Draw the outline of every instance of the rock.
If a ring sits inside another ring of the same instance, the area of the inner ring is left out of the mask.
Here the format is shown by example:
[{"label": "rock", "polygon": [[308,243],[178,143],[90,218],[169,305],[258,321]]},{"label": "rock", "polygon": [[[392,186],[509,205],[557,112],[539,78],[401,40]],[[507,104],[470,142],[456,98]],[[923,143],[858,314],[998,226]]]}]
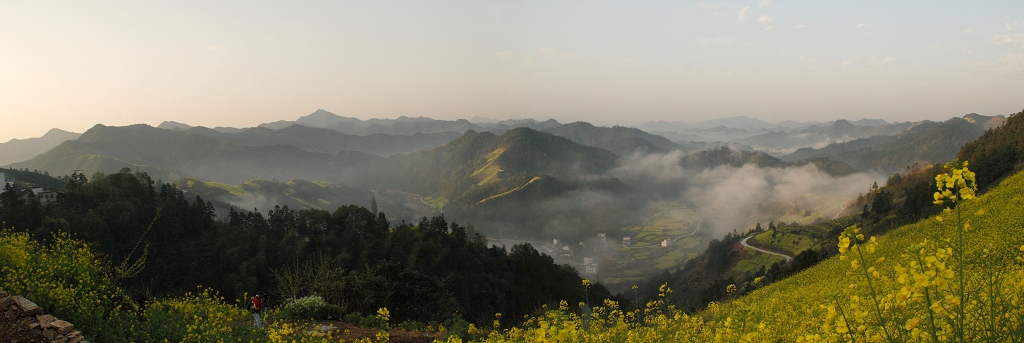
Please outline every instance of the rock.
[{"label": "rock", "polygon": [[50,343],[67,343],[68,341],[69,340],[65,337],[59,337],[50,341],[52,342]]},{"label": "rock", "polygon": [[51,329],[47,329],[43,331],[43,336],[48,340],[54,340],[57,336],[57,332]]},{"label": "rock", "polygon": [[6,298],[8,295],[9,294],[2,290],[0,290],[0,298]]},{"label": "rock", "polygon": [[34,315],[42,313],[44,310],[31,301],[20,296],[13,296],[14,301],[23,312],[28,315]]},{"label": "rock", "polygon": [[26,331],[30,331],[31,329],[31,324],[37,324],[34,319],[35,318],[29,317],[22,317],[18,320],[22,328]]},{"label": "rock", "polygon": [[0,308],[6,308],[10,306],[14,303],[14,301],[13,297],[7,296],[0,298]]},{"label": "rock", "polygon": [[41,327],[45,328],[49,327],[52,322],[56,320],[55,319],[52,315],[46,314],[44,315],[37,316],[37,318],[38,322]]},{"label": "rock", "polygon": [[40,324],[37,322],[30,322],[28,325],[28,329],[29,331],[34,330],[40,328]]},{"label": "rock", "polygon": [[60,334],[65,335],[71,333],[74,329],[74,325],[66,321],[62,320],[56,320],[50,324],[51,329],[52,328]]}]

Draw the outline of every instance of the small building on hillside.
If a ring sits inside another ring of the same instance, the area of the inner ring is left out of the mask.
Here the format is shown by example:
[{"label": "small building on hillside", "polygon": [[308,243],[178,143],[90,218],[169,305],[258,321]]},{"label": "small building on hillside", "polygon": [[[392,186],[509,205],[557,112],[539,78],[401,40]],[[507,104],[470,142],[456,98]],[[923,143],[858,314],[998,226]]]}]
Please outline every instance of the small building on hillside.
[{"label": "small building on hillside", "polygon": [[599,268],[593,257],[584,257],[582,265],[583,265],[583,274],[596,275],[598,272]]},{"label": "small building on hillside", "polygon": [[0,172],[0,180],[3,180],[5,183],[5,185],[9,185],[13,187],[14,186],[15,180],[13,177],[7,177],[4,172]]},{"label": "small building on hillside", "polygon": [[41,187],[36,187],[31,190],[35,198],[39,200],[41,204],[46,205],[56,203],[58,198],[58,191],[55,189],[45,189]]},{"label": "small building on hillside", "polygon": [[631,237],[627,236],[622,238],[622,247],[630,247],[631,245]]}]

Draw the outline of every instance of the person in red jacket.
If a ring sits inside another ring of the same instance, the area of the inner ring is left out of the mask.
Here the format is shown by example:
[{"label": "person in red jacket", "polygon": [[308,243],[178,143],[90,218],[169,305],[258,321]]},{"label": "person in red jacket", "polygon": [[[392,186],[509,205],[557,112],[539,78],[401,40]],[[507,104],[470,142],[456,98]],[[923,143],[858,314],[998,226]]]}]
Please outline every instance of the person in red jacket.
[{"label": "person in red jacket", "polygon": [[256,329],[262,329],[263,327],[262,322],[260,317],[260,313],[265,305],[266,300],[266,296],[264,292],[260,291],[253,297],[249,305],[249,309],[253,316],[255,321]]}]

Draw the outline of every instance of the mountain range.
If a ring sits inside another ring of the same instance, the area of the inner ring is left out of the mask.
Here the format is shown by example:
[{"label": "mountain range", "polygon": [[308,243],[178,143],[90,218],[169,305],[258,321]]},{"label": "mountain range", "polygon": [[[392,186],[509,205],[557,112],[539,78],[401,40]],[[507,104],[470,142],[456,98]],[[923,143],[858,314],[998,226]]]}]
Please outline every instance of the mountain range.
[{"label": "mountain range", "polygon": [[353,166],[380,157],[360,152],[343,152],[332,154],[308,151],[286,145],[248,146],[236,144],[201,135],[154,128],[147,125],[139,124],[125,127],[112,127],[97,125],[84,133],[76,140],[65,141],[52,149],[28,161],[12,164],[16,168],[26,168],[44,170],[56,175],[69,175],[79,169],[89,176],[95,172],[111,173],[124,168],[147,172],[156,179],[171,181],[181,177],[189,176],[231,183],[239,183],[255,178],[278,179],[286,180],[296,178],[315,180],[334,180],[347,169]]},{"label": "mountain range", "polygon": [[6,166],[16,162],[26,161],[52,148],[65,141],[77,139],[81,134],[62,130],[54,128],[50,130],[42,136],[37,138],[19,139],[13,139],[5,143],[0,143],[0,165]]},{"label": "mountain range", "polygon": [[830,144],[820,148],[802,148],[783,157],[784,160],[795,161],[812,158],[826,158],[844,162],[858,169],[865,170],[874,170],[885,174],[889,174],[913,168],[915,164],[921,166],[948,161],[954,158],[963,145],[980,137],[985,130],[1002,124],[1006,118],[1002,116],[984,116],[970,114],[960,118],[952,118],[944,122],[921,122],[909,127],[906,132],[888,135],[880,135],[857,139],[846,142]]},{"label": "mountain range", "polygon": [[[441,213],[510,235],[514,233],[549,236],[557,232],[607,232],[642,221],[651,201],[672,201],[693,185],[685,178],[667,184],[659,174],[698,174],[720,167],[737,169],[748,165],[768,170],[812,164],[822,173],[836,178],[866,169],[887,173],[915,163],[932,163],[950,159],[963,143],[980,136],[985,128],[998,125],[1003,118],[972,115],[943,122],[887,123],[880,121],[839,121],[790,129],[777,125],[769,131],[750,118],[707,122],[707,132],[749,133],[748,137],[728,142],[677,141],[636,128],[596,126],[585,122],[567,123],[527,120],[475,123],[465,120],[446,121],[420,117],[360,120],[320,110],[292,121],[271,123],[245,129],[195,127],[167,121],[158,128],[142,125],[119,127],[97,125],[75,139],[62,141],[45,152],[12,167],[44,170],[54,175],[68,175],[79,169],[89,176],[96,172],[113,173],[125,168],[148,172],[154,179],[173,181],[186,190],[244,207],[264,208],[275,202],[293,207],[329,208],[345,202],[367,204],[372,196],[392,218],[409,219]],[[780,157],[777,152],[797,147],[802,149]],[[746,124],[746,129],[721,126]]]}]

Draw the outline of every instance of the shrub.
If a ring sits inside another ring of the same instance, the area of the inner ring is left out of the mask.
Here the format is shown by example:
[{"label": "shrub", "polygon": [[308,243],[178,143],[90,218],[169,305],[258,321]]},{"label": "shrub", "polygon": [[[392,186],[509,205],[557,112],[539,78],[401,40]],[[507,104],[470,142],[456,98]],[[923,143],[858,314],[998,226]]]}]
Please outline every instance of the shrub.
[{"label": "shrub", "polygon": [[332,304],[328,304],[325,308],[324,315],[324,319],[341,320],[343,311],[342,307]]},{"label": "shrub", "polygon": [[43,245],[32,239],[29,234],[4,231],[0,233],[0,287],[12,294],[20,294],[33,301],[57,317],[71,322],[83,330],[85,337],[91,341],[118,342],[129,341],[123,334],[133,324],[131,313],[138,308],[108,276],[104,275],[102,263],[83,242],[72,239],[68,233],[55,233],[51,244]]},{"label": "shrub", "polygon": [[406,320],[397,325],[402,329],[408,331],[422,331],[426,330],[427,326],[420,322],[410,320]]},{"label": "shrub", "polygon": [[305,320],[321,320],[340,317],[341,308],[337,306],[327,304],[322,297],[316,295],[312,295],[296,299],[289,299],[279,313],[279,315],[282,319]]},{"label": "shrub", "polygon": [[446,338],[454,336],[466,340],[470,339],[469,328],[470,330],[470,323],[465,320],[460,316],[456,316],[445,321],[444,326],[447,330]]},{"label": "shrub", "polygon": [[344,322],[355,325],[359,325],[362,321],[363,315],[362,313],[357,311],[358,312],[347,313],[349,314],[344,315],[343,320]]},{"label": "shrub", "polygon": [[149,304],[143,312],[146,319],[138,333],[140,340],[149,341],[194,342],[250,342],[267,340],[263,333],[253,331],[253,322],[247,311],[240,307],[226,303],[223,298],[207,288],[195,294],[191,293],[175,298],[162,299]]},{"label": "shrub", "polygon": [[365,316],[360,319],[358,325],[363,328],[369,328],[378,329],[382,328],[386,326],[386,322],[382,320],[376,316]]}]

